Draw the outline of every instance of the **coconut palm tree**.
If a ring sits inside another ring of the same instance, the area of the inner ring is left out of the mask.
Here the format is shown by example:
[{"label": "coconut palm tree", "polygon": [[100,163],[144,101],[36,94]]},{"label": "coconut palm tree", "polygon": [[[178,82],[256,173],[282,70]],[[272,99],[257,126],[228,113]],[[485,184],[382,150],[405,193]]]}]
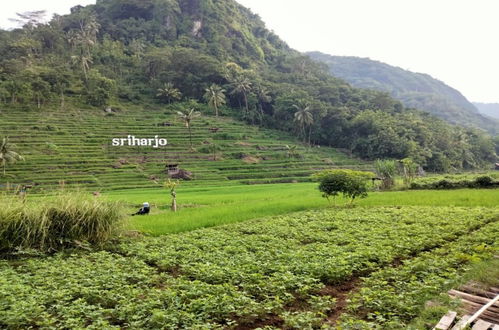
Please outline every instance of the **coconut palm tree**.
[{"label": "coconut palm tree", "polygon": [[16,146],[10,143],[9,144],[8,138],[4,137],[1,142],[0,145],[0,163],[2,164],[3,168],[3,174],[5,177],[6,171],[6,166],[9,164],[13,164],[18,161],[24,159],[23,157],[13,150]]},{"label": "coconut palm tree", "polygon": [[82,53],[83,54],[77,55],[75,55],[71,56],[72,64],[76,66],[80,66],[84,74],[85,82],[89,81],[88,80],[88,71],[90,70],[90,66],[93,62],[92,58],[88,56],[87,56]]},{"label": "coconut palm tree", "polygon": [[213,83],[210,87],[205,90],[204,98],[207,102],[210,107],[214,108],[216,116],[217,118],[218,116],[218,111],[219,107],[226,104],[226,98],[225,94],[226,90],[219,86]]},{"label": "coconut palm tree", "polygon": [[310,106],[304,106],[293,105],[293,107],[297,110],[294,115],[294,121],[298,123],[305,143],[306,141],[307,136],[306,131],[306,127],[309,126],[308,143],[310,144],[311,127],[313,123],[314,122],[312,113],[310,111]]},{"label": "coconut palm tree", "polygon": [[291,145],[293,146],[286,145],[287,155],[288,158],[297,158],[298,156],[297,146],[295,145]]},{"label": "coconut palm tree", "polygon": [[189,132],[190,148],[191,146],[191,150],[193,146],[192,142],[191,123],[194,119],[200,117],[201,113],[197,111],[194,110],[196,109],[191,109],[185,112],[186,113],[179,111],[177,112],[178,116],[183,120],[185,125]]},{"label": "coconut palm tree", "polygon": [[268,89],[264,86],[260,85],[256,88],[256,92],[258,100],[258,106],[260,113],[261,120],[263,120],[264,113],[263,108],[263,104],[269,103],[272,101],[272,97],[270,95]]},{"label": "coconut palm tree", "polygon": [[156,91],[158,92],[156,95],[157,97],[164,100],[169,104],[176,100],[180,100],[182,96],[181,92],[176,88],[174,86],[172,83],[167,83],[162,87],[164,88],[160,88]]},{"label": "coconut palm tree", "polygon": [[248,95],[251,91],[252,89],[252,85],[251,81],[247,78],[241,75],[235,77],[231,84],[232,90],[231,94],[238,94],[243,96],[243,98],[245,105],[245,114],[248,114],[249,110],[248,99]]}]

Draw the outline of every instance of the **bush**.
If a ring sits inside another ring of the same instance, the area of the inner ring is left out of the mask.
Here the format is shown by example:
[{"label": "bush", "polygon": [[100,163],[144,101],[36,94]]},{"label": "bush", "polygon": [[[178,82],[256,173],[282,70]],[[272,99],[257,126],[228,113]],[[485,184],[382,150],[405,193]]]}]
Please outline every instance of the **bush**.
[{"label": "bush", "polygon": [[477,186],[481,188],[484,188],[492,186],[494,181],[492,177],[488,176],[480,176],[476,178],[474,182],[476,185]]},{"label": "bush", "polygon": [[374,177],[373,173],[360,171],[348,170],[325,170],[313,175],[313,178],[319,182],[319,189],[323,194],[323,196],[329,200],[330,195],[331,196],[335,197],[341,193],[345,197],[351,199],[351,203],[358,197],[363,198],[367,197],[367,194],[369,182]]},{"label": "bush", "polygon": [[472,189],[491,188],[495,188],[499,187],[499,179],[498,181],[494,173],[489,173],[485,174],[464,174],[450,175],[431,177],[417,179],[409,185],[411,189],[459,189],[468,188]]},{"label": "bush", "polygon": [[0,201],[0,251],[4,252],[19,249],[38,249],[44,251],[51,251],[70,246],[78,245],[84,243],[99,245],[111,238],[118,228],[124,216],[121,207],[116,203],[108,203],[96,198],[89,197],[78,194],[72,194],[71,197],[67,195],[24,203],[19,199],[3,197]]}]

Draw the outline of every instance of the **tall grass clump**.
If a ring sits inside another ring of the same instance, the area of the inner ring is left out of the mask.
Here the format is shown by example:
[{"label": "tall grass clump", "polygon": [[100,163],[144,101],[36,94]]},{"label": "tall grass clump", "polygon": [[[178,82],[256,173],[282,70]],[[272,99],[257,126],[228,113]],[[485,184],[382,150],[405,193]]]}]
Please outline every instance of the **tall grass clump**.
[{"label": "tall grass clump", "polygon": [[379,159],[374,162],[375,171],[378,176],[382,180],[381,187],[384,191],[393,187],[395,183],[395,177],[397,170],[396,160],[385,159],[387,160],[381,160]]},{"label": "tall grass clump", "polygon": [[0,251],[4,252],[19,249],[36,249],[44,251],[50,251],[72,246],[84,244],[100,245],[111,238],[120,229],[124,215],[121,206],[116,203],[106,202],[94,197],[89,197],[78,194],[41,198],[24,202],[14,197],[0,197]]}]

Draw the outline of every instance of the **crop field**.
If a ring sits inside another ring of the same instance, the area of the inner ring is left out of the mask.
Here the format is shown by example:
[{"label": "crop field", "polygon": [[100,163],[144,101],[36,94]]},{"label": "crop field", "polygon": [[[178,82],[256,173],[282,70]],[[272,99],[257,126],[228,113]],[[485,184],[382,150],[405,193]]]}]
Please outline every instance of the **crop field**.
[{"label": "crop field", "polygon": [[[145,233],[155,235],[160,235],[187,231],[195,229],[248,220],[258,218],[317,208],[325,208],[344,205],[346,201],[340,198],[331,203],[322,197],[316,187],[317,183],[297,183],[293,184],[277,184],[241,186],[207,187],[186,187],[180,186],[177,192],[179,211],[174,213],[169,210],[170,198],[169,193],[164,189],[134,190],[120,191],[107,193],[103,197],[113,201],[118,201],[127,205],[130,215],[144,202],[149,202],[152,206],[152,213],[146,217],[136,217],[130,218],[130,227]],[[360,207],[387,206],[428,206],[497,207],[499,203],[499,191],[492,189],[461,189],[448,191],[434,190],[413,190],[393,192],[376,192],[370,193],[369,198],[360,200],[355,203]]]},{"label": "crop field", "polygon": [[124,328],[194,328],[198,329],[221,328],[243,329],[261,327],[295,329],[343,326],[358,328],[407,328],[424,306],[425,302],[458,281],[462,273],[475,261],[492,257],[498,247],[496,238],[499,233],[499,209],[490,207],[381,206],[377,207],[335,208],[301,212],[164,236],[122,239],[99,251],[69,251],[41,257],[21,257],[0,262],[0,328],[88,328],[101,329]]},{"label": "crop field", "polygon": [[[8,134],[26,159],[8,167],[0,186],[32,184],[26,205],[45,205],[46,219],[53,219],[50,203],[67,194],[105,203],[115,202],[131,214],[146,201],[152,205],[151,215],[141,217],[128,217],[122,235],[103,246],[91,246],[83,242],[52,242],[63,251],[40,252],[26,248],[0,257],[0,329],[36,328],[43,329],[250,329],[254,328],[305,329],[331,328],[350,329],[423,329],[433,322],[417,323],[426,303],[463,279],[468,269],[498,253],[499,214],[498,189],[481,189],[469,183],[484,175],[497,179],[496,173],[429,176],[415,181],[427,190],[379,191],[373,186],[368,198],[357,200],[352,207],[343,197],[336,197],[330,202],[322,197],[309,175],[323,169],[348,168],[369,171],[372,166],[332,148],[307,148],[293,137],[280,132],[249,126],[224,117],[203,116],[194,123],[192,149],[185,127],[175,118],[175,107],[149,109],[149,113],[134,107],[107,114],[101,111],[51,113],[49,117],[30,111],[31,125],[21,125],[26,114],[16,109],[0,119],[0,129]],[[163,187],[167,164],[176,164],[193,174],[193,181],[182,181],[177,190],[178,213],[170,212],[170,192]],[[143,137],[165,136],[170,144],[164,149],[111,146],[111,140],[127,134]],[[452,190],[439,190],[442,181],[451,182]],[[218,152],[212,154],[208,147],[218,145]],[[27,219],[16,213],[20,223]]]}]

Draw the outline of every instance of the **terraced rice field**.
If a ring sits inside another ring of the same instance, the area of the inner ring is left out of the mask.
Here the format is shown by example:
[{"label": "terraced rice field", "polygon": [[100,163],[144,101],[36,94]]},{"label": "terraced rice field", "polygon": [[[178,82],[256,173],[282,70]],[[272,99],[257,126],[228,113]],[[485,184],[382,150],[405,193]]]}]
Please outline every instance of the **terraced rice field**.
[{"label": "terraced rice field", "polygon": [[[180,168],[192,172],[194,179],[188,184],[201,186],[249,183],[301,182],[309,180],[308,176],[314,171],[325,168],[338,167],[369,168],[366,164],[350,158],[334,149],[325,147],[308,150],[293,137],[280,132],[262,129],[229,119],[205,116],[193,122],[193,151],[190,147],[187,129],[177,118],[173,109],[137,109],[119,110],[112,114],[92,109],[45,112],[14,110],[0,112],[0,134],[9,136],[26,160],[8,168],[8,176],[0,178],[0,185],[33,184],[36,191],[50,190],[62,184],[97,191],[158,187],[166,177],[165,168],[166,164],[179,164]],[[152,138],[156,135],[168,139],[168,147],[155,149],[151,147],[112,147],[112,138],[125,138],[129,135],[141,138]],[[216,143],[220,148],[215,161],[207,147],[209,143]],[[288,157],[286,145],[297,145],[298,158]]]}]

